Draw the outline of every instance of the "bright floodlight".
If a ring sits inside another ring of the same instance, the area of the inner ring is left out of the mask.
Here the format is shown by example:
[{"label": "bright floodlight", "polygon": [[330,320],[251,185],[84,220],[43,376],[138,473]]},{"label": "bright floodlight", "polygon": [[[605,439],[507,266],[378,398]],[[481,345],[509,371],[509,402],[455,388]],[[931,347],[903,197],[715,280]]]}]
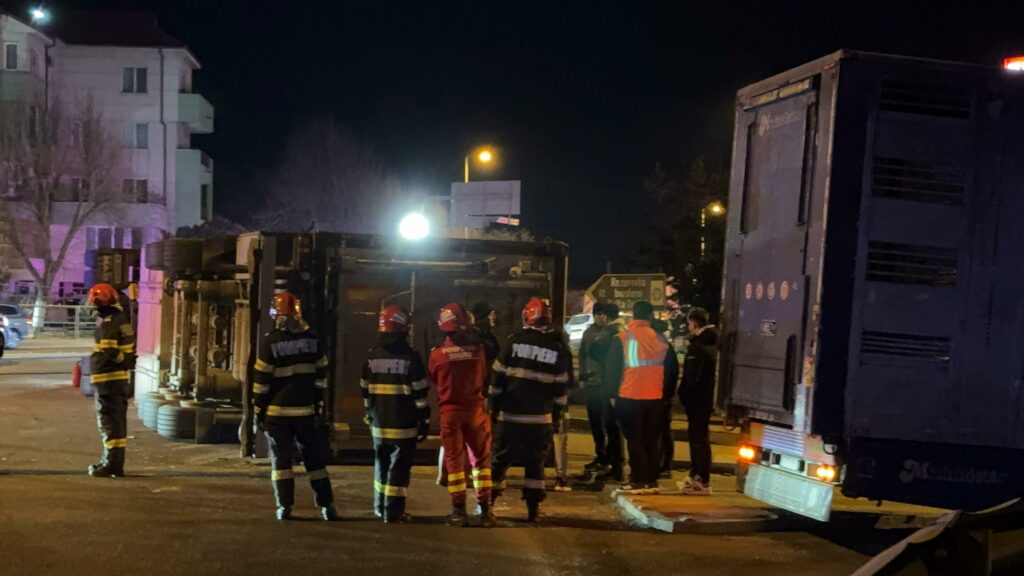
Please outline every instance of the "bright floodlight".
[{"label": "bright floodlight", "polygon": [[30,15],[33,23],[40,24],[46,23],[49,19],[49,12],[41,7],[35,7],[30,10]]},{"label": "bright floodlight", "polygon": [[402,237],[411,240],[422,240],[430,233],[430,225],[428,220],[423,214],[417,213],[410,213],[401,220],[399,226],[399,232]]},{"label": "bright floodlight", "polygon": [[490,162],[493,158],[492,152],[488,150],[484,150],[479,153],[478,158],[481,162]]}]

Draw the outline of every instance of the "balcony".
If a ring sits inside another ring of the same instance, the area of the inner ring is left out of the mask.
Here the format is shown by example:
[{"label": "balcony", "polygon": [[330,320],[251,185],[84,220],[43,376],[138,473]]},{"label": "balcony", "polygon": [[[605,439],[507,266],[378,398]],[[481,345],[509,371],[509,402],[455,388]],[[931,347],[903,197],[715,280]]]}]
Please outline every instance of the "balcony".
[{"label": "balcony", "polygon": [[200,150],[194,149],[177,149],[176,153],[175,180],[175,228],[196,225],[209,217],[210,209],[212,205],[213,161],[209,156]]},{"label": "balcony", "polygon": [[214,132],[214,108],[202,95],[194,93],[179,93],[179,117],[181,122],[187,123],[193,133],[202,134],[208,134]]}]

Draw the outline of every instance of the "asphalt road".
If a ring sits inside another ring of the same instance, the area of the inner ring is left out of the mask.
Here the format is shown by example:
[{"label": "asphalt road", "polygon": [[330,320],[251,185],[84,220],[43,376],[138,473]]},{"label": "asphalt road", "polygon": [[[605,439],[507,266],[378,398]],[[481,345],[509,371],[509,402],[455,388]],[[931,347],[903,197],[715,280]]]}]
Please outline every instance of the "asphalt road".
[{"label": "asphalt road", "polygon": [[[91,401],[66,385],[73,359],[27,353],[3,359],[0,369],[0,575],[51,574],[86,575],[268,575],[313,573],[458,575],[543,574],[643,575],[674,574],[845,574],[864,563],[867,553],[896,538],[864,527],[857,533],[811,526],[815,534],[797,528],[735,536],[666,535],[636,528],[594,492],[549,495],[543,526],[533,528],[519,520],[526,512],[513,489],[496,511],[503,525],[492,530],[447,528],[441,521],[448,511],[446,491],[432,484],[433,469],[416,468],[409,507],[417,522],[404,526],[383,525],[370,515],[372,471],[365,467],[331,467],[332,479],[343,521],[330,524],[316,521],[308,487],[299,481],[297,514],[307,519],[283,524],[272,519],[273,503],[267,463],[239,460],[236,446],[204,446],[166,441],[140,425],[131,407],[127,478],[111,480],[88,478],[83,470],[98,457],[99,445]],[[587,455],[575,454],[578,467]]]}]

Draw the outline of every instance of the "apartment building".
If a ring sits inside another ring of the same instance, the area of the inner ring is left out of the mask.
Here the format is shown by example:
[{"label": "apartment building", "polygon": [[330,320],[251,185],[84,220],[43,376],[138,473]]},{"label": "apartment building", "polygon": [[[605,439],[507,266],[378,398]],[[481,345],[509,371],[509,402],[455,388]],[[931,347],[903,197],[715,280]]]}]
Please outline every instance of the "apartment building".
[{"label": "apartment building", "polygon": [[[50,296],[59,297],[81,288],[91,280],[88,268],[89,252],[102,248],[137,248],[175,232],[180,227],[194,226],[212,217],[213,187],[213,160],[192,145],[192,135],[213,133],[215,111],[208,101],[193,90],[192,75],[201,65],[185,44],[161,30],[154,16],[143,13],[117,12],[56,12],[45,22],[0,12],[0,102],[41,101],[67,109],[89,100],[122,148],[116,174],[122,185],[119,199],[96,213],[76,236]],[[55,243],[66,238],[72,201],[58,208],[51,234]],[[25,293],[33,288],[27,271],[15,269],[7,290]]]}]

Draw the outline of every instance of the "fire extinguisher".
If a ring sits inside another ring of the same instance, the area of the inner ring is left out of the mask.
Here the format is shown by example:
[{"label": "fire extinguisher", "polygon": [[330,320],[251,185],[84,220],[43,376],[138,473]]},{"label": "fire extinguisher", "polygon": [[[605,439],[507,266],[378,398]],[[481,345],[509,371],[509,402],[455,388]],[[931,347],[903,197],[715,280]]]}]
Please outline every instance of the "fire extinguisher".
[{"label": "fire extinguisher", "polygon": [[72,388],[79,388],[81,384],[82,371],[81,366],[81,361],[76,362],[73,368],[72,379]]}]

